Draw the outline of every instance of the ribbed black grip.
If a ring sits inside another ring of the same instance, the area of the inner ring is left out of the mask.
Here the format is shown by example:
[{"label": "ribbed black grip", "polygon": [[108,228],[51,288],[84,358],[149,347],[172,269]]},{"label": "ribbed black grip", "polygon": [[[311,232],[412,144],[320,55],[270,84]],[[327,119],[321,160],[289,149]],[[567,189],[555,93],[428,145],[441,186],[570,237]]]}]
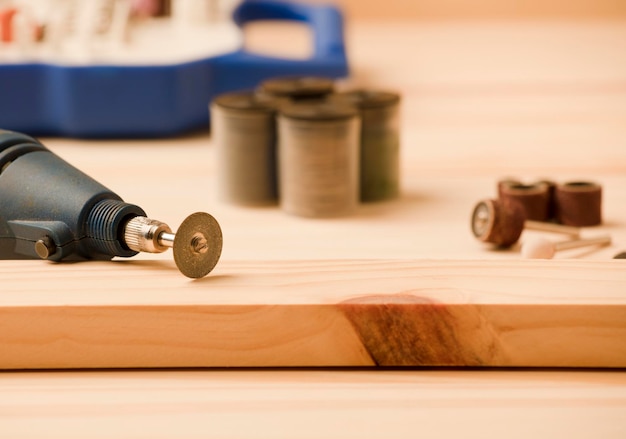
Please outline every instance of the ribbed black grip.
[{"label": "ribbed black grip", "polygon": [[130,219],[137,216],[147,216],[141,207],[118,200],[108,199],[99,202],[93,207],[88,216],[86,222],[85,236],[89,239],[90,247],[97,252],[106,255],[115,256],[130,257],[139,253],[130,249],[124,244],[122,226]]}]

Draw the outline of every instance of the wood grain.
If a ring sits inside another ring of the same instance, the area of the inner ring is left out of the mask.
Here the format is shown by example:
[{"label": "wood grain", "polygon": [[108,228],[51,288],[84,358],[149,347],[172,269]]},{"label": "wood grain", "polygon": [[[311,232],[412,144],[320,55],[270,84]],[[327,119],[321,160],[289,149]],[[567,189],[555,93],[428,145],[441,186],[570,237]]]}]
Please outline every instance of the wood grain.
[{"label": "wood grain", "polygon": [[[61,264],[1,261],[0,273],[10,284],[0,299],[0,367],[5,369],[54,368],[337,366],[524,366],[626,367],[626,273],[622,262],[572,261],[401,261],[339,260],[317,261],[223,262],[210,277],[195,282],[183,278],[166,263],[161,271],[150,268],[140,272],[132,261]],[[28,287],[9,280],[29,275]],[[65,291],[58,291],[53,278],[65,279]],[[113,266],[118,275],[109,279],[104,273]]]},{"label": "wood grain", "polygon": [[135,438],[172,439],[230,438],[235,439],[317,439],[321,437],[364,438],[414,438],[417,431],[423,437],[453,438],[458,437],[525,439],[531,438],[622,439],[626,433],[626,374],[620,371],[518,370],[461,371],[457,370],[274,370],[220,370],[181,371],[98,371],[8,372],[0,374],[0,429],[4,437],[27,439],[84,439]]}]

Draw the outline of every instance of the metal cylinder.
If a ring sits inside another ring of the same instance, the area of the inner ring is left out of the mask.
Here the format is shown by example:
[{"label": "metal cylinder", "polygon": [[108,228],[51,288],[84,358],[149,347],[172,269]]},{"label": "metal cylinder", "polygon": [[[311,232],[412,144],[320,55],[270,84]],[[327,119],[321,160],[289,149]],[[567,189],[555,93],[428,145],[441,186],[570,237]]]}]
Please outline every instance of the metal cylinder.
[{"label": "metal cylinder", "polygon": [[280,203],[283,210],[294,215],[310,217],[329,217],[349,214],[356,209],[359,199],[359,142],[360,120],[358,112],[355,107],[322,101],[305,103],[296,103],[282,107],[278,119],[278,130],[279,134],[278,151],[279,183]]},{"label": "metal cylinder", "polygon": [[400,191],[400,147],[399,124],[399,111],[400,95],[390,92],[361,90],[357,90],[337,94],[336,98],[346,100],[359,109],[361,118],[361,125],[360,146],[361,150],[360,163],[360,200],[364,202],[378,201],[396,198]]},{"label": "metal cylinder", "polygon": [[142,216],[136,216],[129,220],[124,227],[123,235],[126,246],[132,250],[139,252],[160,253],[166,250],[169,247],[162,242],[161,235],[165,233],[171,234],[172,232],[169,226],[161,221],[155,220]]},{"label": "metal cylinder", "polygon": [[276,133],[275,108],[271,100],[260,97],[251,91],[222,94],[211,103],[212,134],[216,150],[218,191],[221,199],[235,204],[248,205],[273,204],[277,202],[276,157]]}]

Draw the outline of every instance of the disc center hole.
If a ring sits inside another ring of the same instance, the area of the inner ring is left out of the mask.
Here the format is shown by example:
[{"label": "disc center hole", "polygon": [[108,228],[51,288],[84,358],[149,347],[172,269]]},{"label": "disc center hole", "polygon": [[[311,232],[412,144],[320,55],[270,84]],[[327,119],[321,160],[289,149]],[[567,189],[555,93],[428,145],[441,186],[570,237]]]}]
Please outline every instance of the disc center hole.
[{"label": "disc center hole", "polygon": [[194,253],[199,254],[205,254],[208,250],[208,241],[206,237],[201,232],[196,232],[192,237],[190,243],[191,248]]}]

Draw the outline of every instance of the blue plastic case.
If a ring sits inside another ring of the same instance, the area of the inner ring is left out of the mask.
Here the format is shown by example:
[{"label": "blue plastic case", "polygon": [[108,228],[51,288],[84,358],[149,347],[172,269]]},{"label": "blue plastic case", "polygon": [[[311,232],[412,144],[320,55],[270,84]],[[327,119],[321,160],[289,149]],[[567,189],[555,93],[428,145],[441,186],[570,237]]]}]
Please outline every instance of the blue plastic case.
[{"label": "blue plastic case", "polygon": [[8,64],[0,65],[0,126],[6,129],[38,135],[92,138],[152,137],[171,136],[193,130],[209,127],[208,103],[216,96],[229,91],[254,88],[263,80],[271,77],[309,75],[337,78],[347,76],[348,70],[343,31],[343,16],[335,6],[306,4],[272,0],[246,0],[234,10],[233,19],[239,27],[254,20],[293,20],[306,23],[311,27],[314,38],[314,55],[308,60],[295,60],[264,56],[246,52],[243,48],[231,53],[177,64],[141,66],[119,65],[89,65],[65,66],[48,63]]}]

